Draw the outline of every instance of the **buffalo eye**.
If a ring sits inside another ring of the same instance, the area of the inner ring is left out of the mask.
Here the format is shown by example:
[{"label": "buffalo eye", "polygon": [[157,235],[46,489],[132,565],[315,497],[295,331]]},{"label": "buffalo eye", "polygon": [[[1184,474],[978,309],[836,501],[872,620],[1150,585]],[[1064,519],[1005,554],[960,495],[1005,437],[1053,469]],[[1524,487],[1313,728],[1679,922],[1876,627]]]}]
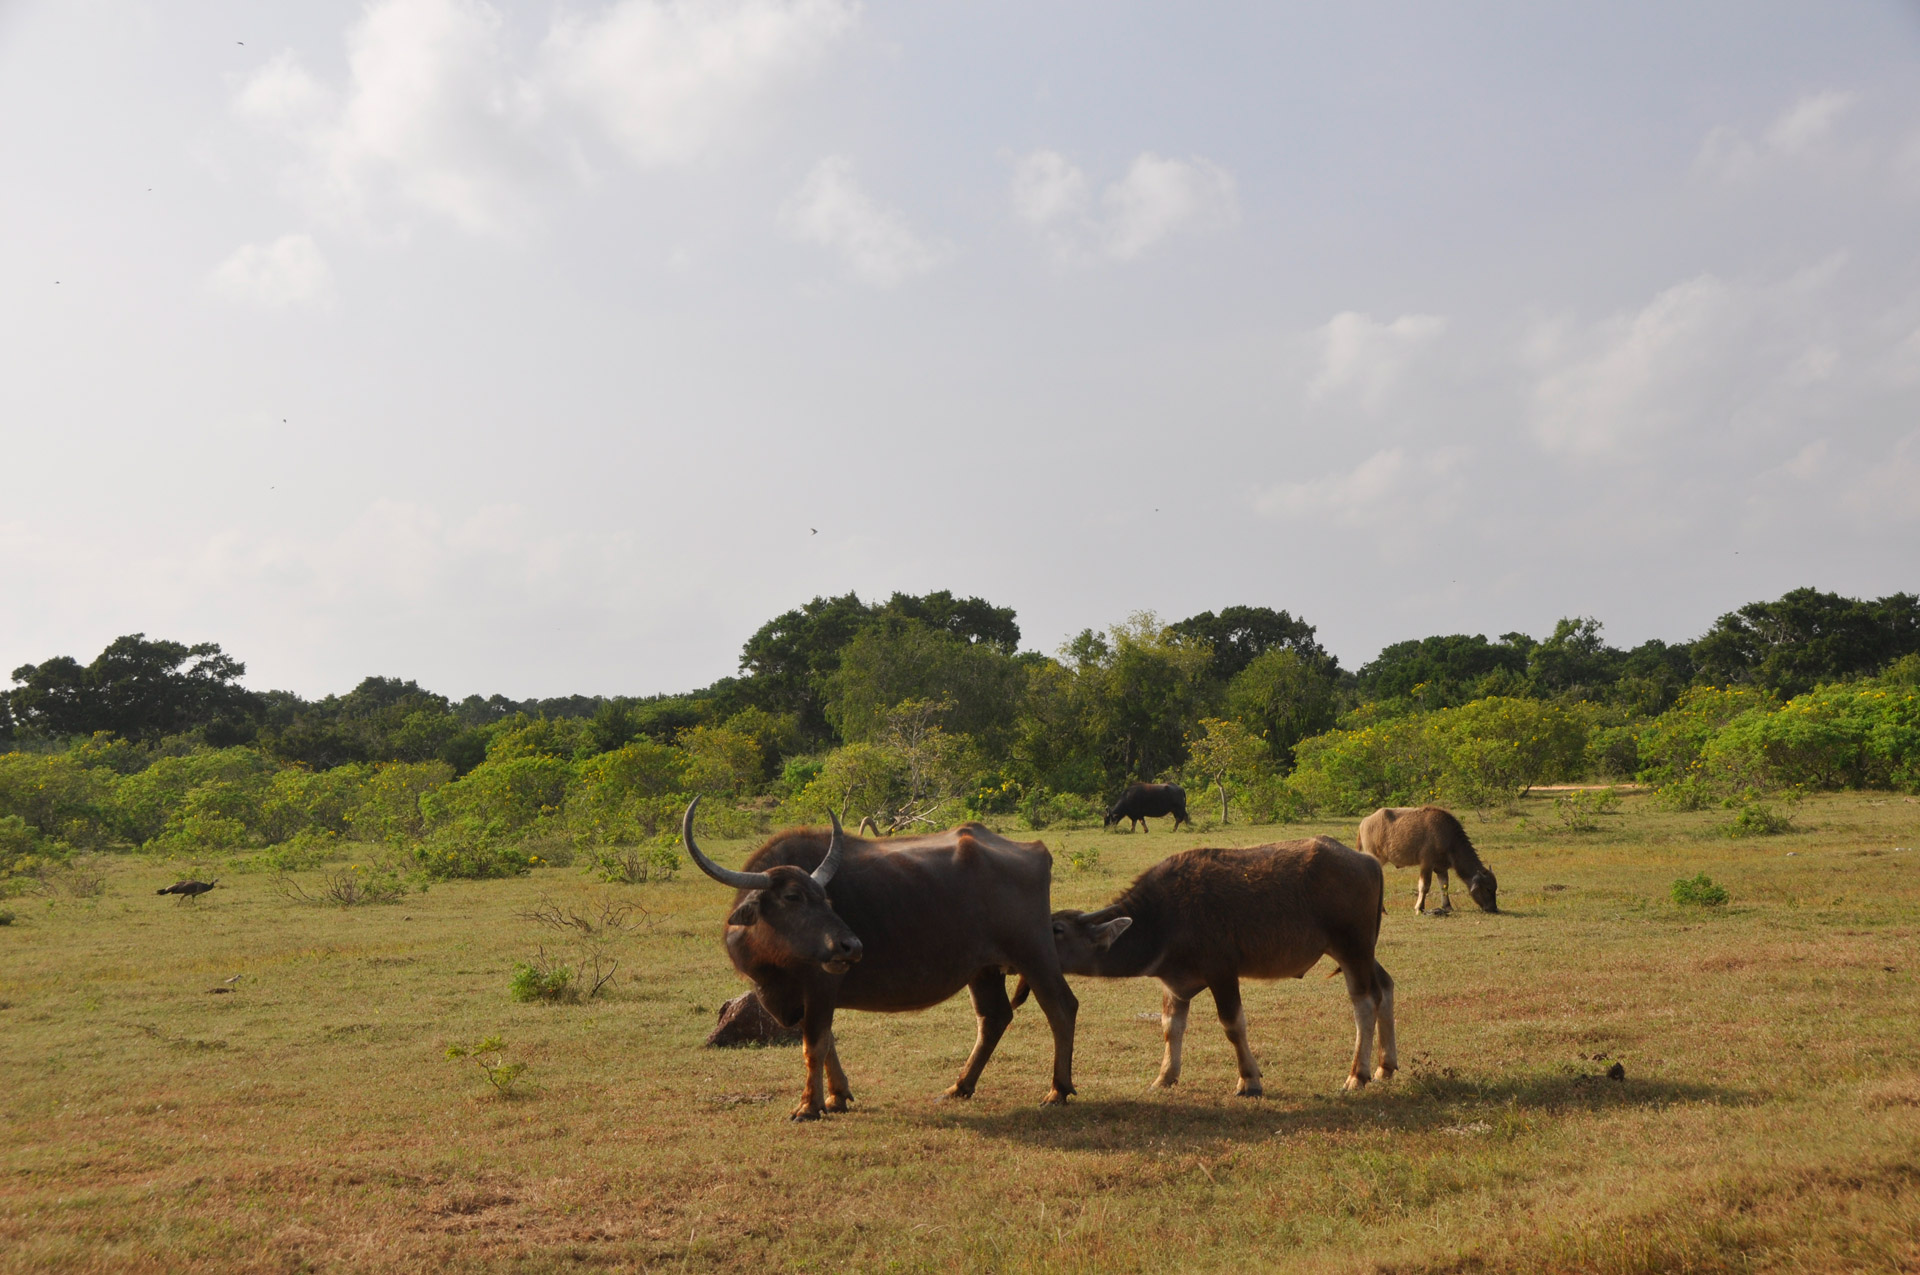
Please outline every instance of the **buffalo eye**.
[{"label": "buffalo eye", "polygon": [[1066,927],[1064,923],[1060,922],[1055,922],[1052,927],[1054,935],[1058,938],[1064,938],[1066,935]]}]

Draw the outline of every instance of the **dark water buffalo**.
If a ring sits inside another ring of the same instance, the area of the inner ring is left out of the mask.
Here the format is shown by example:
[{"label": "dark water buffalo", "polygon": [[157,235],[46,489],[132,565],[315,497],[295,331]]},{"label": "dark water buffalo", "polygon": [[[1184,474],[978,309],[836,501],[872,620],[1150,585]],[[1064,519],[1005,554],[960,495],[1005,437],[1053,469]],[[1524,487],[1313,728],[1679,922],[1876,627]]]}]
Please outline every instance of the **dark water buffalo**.
[{"label": "dark water buffalo", "polygon": [[1203,989],[1212,991],[1217,1013],[1237,1054],[1240,1096],[1261,1096],[1261,1073],[1249,1047],[1239,979],[1300,978],[1324,956],[1331,956],[1345,977],[1356,1025],[1356,1043],[1346,1088],[1365,1086],[1376,1026],[1379,1038],[1379,1065],[1372,1078],[1387,1079],[1397,1069],[1393,980],[1375,958],[1384,886],[1381,865],[1328,837],[1241,849],[1193,849],[1170,857],[1144,872],[1114,902],[1094,912],[1056,911],[1052,929],[1065,973],[1101,977],[1156,977],[1164,986],[1162,1023],[1166,1049],[1156,1086],[1177,1083],[1190,1000]]},{"label": "dark water buffalo", "polygon": [[968,988],[978,1017],[977,1043],[948,1097],[968,1098],[1013,1015],[1006,990],[1005,971],[1016,972],[1032,987],[1053,1033],[1054,1057],[1049,1103],[1062,1103],[1074,1092],[1071,1074],[1077,1002],[1061,973],[1048,917],[1052,857],[1041,843],[1012,842],[973,822],[943,833],[873,842],[845,836],[835,819],[831,831],[798,828],[777,834],[750,856],[743,872],[720,868],[699,850],[691,834],[697,798],[683,819],[683,840],[689,856],[707,875],[738,890],[724,938],[733,966],[753,982],[763,1005],[781,1024],[801,1026],[809,1075],[795,1120],[846,1110],[852,1098],[831,1030],[836,1008],[898,1013],[931,1007]]},{"label": "dark water buffalo", "polygon": [[1130,833],[1137,821],[1143,830],[1148,828],[1147,818],[1168,815],[1173,815],[1175,830],[1184,822],[1192,825],[1186,810],[1186,795],[1183,788],[1174,784],[1155,784],[1135,783],[1130,784],[1104,816],[1103,826],[1111,826],[1123,819],[1128,820]]},{"label": "dark water buffalo", "polygon": [[1466,884],[1470,897],[1486,912],[1497,913],[1497,881],[1492,871],[1482,862],[1458,819],[1443,807],[1431,806],[1380,809],[1363,819],[1358,828],[1359,849],[1387,865],[1420,867],[1416,907],[1425,913],[1432,880],[1437,873],[1443,900],[1440,912],[1451,911],[1448,874],[1456,871]]}]

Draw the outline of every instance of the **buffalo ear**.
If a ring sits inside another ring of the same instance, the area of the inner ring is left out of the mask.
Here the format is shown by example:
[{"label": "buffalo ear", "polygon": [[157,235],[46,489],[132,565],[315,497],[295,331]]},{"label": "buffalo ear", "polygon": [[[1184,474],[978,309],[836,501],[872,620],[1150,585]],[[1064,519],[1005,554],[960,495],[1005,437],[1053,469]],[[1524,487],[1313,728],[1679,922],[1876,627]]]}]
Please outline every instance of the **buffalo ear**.
[{"label": "buffalo ear", "polygon": [[757,923],[759,916],[759,906],[758,891],[741,902],[727,919],[726,924],[730,927],[747,927]]},{"label": "buffalo ear", "polygon": [[1121,916],[1102,924],[1093,927],[1094,943],[1096,950],[1106,950],[1132,925],[1133,919],[1128,916]]}]

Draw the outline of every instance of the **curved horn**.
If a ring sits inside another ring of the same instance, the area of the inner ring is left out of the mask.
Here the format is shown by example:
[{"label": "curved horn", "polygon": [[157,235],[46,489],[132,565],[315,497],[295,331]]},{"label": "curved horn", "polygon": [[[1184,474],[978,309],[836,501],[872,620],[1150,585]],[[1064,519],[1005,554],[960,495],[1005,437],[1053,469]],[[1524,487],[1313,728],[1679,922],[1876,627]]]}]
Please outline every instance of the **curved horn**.
[{"label": "curved horn", "polygon": [[824,859],[811,875],[814,881],[823,887],[827,885],[838,869],[842,858],[842,830],[836,814],[830,809],[829,816],[833,828],[833,832],[828,851]]},{"label": "curved horn", "polygon": [[683,818],[683,843],[690,857],[703,872],[722,884],[745,890],[764,889],[772,884],[772,878],[766,873],[736,871],[724,868],[710,860],[696,845],[692,831],[694,815],[700,799],[697,795],[689,805]]}]

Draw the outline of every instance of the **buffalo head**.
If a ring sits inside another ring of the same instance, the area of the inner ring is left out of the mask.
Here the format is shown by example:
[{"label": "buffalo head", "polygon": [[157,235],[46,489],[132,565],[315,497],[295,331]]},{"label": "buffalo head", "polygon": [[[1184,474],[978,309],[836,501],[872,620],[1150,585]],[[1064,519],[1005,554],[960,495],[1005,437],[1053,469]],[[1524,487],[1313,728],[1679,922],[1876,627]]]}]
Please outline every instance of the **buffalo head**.
[{"label": "buffalo head", "polygon": [[1468,881],[1468,893],[1482,910],[1491,913],[1497,913],[1497,882],[1492,870],[1483,868]]},{"label": "buffalo head", "polygon": [[1062,972],[1070,974],[1096,974],[1102,956],[1132,923],[1132,917],[1118,914],[1116,909],[1109,908],[1090,913],[1067,910],[1055,912],[1052,918],[1052,933]]},{"label": "buffalo head", "polygon": [[862,957],[862,943],[833,909],[825,890],[842,860],[841,830],[836,817],[827,856],[811,874],[791,865],[777,865],[763,872],[733,871],[717,865],[698,848],[691,831],[699,798],[694,798],[683,818],[683,842],[692,861],[717,882],[745,891],[727,920],[726,944],[735,967],[760,983],[759,973],[816,966],[830,974],[841,974]]}]

